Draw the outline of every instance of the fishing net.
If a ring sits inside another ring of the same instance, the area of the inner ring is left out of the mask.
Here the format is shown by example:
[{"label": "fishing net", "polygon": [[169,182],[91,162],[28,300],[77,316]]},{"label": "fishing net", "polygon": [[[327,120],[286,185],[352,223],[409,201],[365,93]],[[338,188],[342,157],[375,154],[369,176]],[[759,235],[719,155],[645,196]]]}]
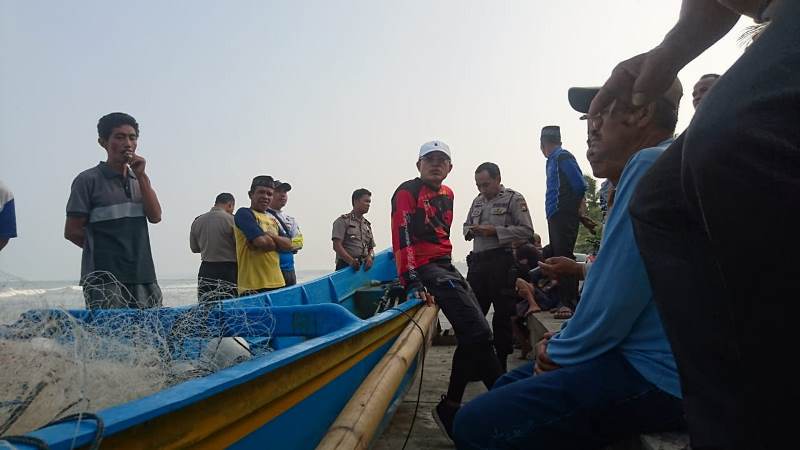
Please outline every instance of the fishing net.
[{"label": "fishing net", "polygon": [[[37,302],[35,294],[17,304],[4,305],[0,317],[0,436],[22,434],[74,413],[91,412],[141,398],[192,378],[201,377],[270,351],[269,343],[275,327],[274,318],[268,308],[236,308],[214,300],[231,297],[231,285],[215,281],[216,286],[209,289],[210,280],[199,304],[175,308],[108,310],[66,310],[62,304],[54,308],[52,294]],[[102,273],[103,283],[92,284],[93,296],[104,290],[110,301],[124,301],[130,293],[108,273]],[[66,306],[75,308],[73,299]]]}]

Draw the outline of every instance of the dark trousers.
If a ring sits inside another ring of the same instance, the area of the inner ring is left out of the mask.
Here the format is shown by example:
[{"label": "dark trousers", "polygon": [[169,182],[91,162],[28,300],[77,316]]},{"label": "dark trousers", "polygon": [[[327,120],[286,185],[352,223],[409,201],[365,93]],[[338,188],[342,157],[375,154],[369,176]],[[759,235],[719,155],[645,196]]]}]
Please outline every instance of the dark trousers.
[{"label": "dark trousers", "polygon": [[296,284],[297,282],[295,269],[290,269],[292,270],[282,270],[283,278],[284,276],[285,286],[292,286]]},{"label": "dark trousers", "polygon": [[[558,211],[552,217],[548,218],[548,229],[552,256],[563,256],[575,260],[574,249],[578,233],[579,223],[579,219],[576,208],[575,212],[569,211]],[[552,289],[552,293],[558,300],[561,305],[569,307],[574,311],[577,304],[578,294],[578,277],[561,277],[558,281],[558,285]]]},{"label": "dark trousers", "polygon": [[793,365],[799,339],[794,323],[800,315],[796,293],[800,272],[800,242],[795,237],[800,176],[800,1],[781,1],[776,19],[704,98],[689,129],[671,146],[641,181],[630,206],[637,242],[645,263],[659,310],[679,368],[692,445],[696,449],[751,449],[782,448],[794,439],[795,411],[800,395],[800,388]]},{"label": "dark trousers", "polygon": [[502,376],[490,391],[465,404],[456,415],[454,429],[456,446],[460,449],[538,449],[549,450],[568,449],[583,450],[598,449],[632,435],[664,431],[679,430],[685,427],[680,399],[661,390],[643,378],[619,353],[611,352],[584,363],[533,376],[533,363],[528,363]]},{"label": "dark trousers", "polygon": [[200,266],[198,273],[198,302],[202,302],[217,301],[225,299],[234,298],[237,296],[237,275],[238,271],[236,262],[213,262],[203,261]]},{"label": "dark trousers", "polygon": [[453,358],[447,397],[454,402],[460,402],[468,382],[474,380],[480,380],[490,389],[502,372],[492,345],[492,332],[469,285],[454,266],[447,260],[429,263],[418,268],[418,275],[422,283],[435,298],[437,303],[453,327],[457,341],[457,345]]},{"label": "dark trousers", "polygon": [[103,274],[99,274],[86,280],[83,285],[83,293],[87,309],[116,309],[127,308],[142,309],[162,307],[163,298],[161,290],[157,282],[140,284],[122,283]]},{"label": "dark trousers", "polygon": [[471,253],[468,258],[469,267],[467,279],[485,316],[489,312],[490,306],[494,304],[494,313],[492,321],[492,328],[494,336],[494,347],[502,368],[505,372],[507,356],[513,352],[512,340],[511,317],[515,312],[515,306],[518,299],[515,292],[515,280],[514,259],[510,249],[496,249],[478,253]]}]

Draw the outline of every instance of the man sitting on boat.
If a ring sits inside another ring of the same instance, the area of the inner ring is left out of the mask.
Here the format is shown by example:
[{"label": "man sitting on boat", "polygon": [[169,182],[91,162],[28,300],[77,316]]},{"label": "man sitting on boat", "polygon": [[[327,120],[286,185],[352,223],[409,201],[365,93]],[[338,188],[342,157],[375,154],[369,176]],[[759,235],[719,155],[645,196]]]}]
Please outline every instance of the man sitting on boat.
[{"label": "man sitting on boat", "polygon": [[239,208],[234,216],[238,275],[238,293],[242,295],[269,291],[286,286],[280,267],[278,251],[292,251],[292,239],[280,235],[278,222],[273,216],[267,213],[274,191],[275,183],[272,177],[263,175],[253,178],[248,194],[252,204],[248,207]]},{"label": "man sitting on boat", "polygon": [[453,218],[453,191],[442,183],[452,169],[450,148],[442,141],[431,141],[421,147],[416,165],[421,176],[405,182],[398,187],[392,198],[392,243],[399,277],[410,298],[418,298],[431,302],[434,298],[455,330],[457,345],[453,358],[448,390],[434,410],[433,415],[438,425],[452,438],[453,419],[460,406],[464,391],[469,381],[480,379],[489,389],[503,372],[492,345],[492,332],[470,287],[451,262],[450,228]]},{"label": "man sitting on boat", "polygon": [[[617,187],[616,204],[609,215],[600,252],[585,281],[582,298],[572,318],[564,324],[558,333],[548,333],[538,345],[536,362],[524,365],[499,379],[492,390],[463,406],[456,417],[454,427],[455,439],[459,448],[598,449],[631,435],[685,428],[679,379],[674,358],[653,299],[651,287],[634,235],[628,203],[640,179],[670,144],[677,121],[679,101],[683,93],[677,80],[663,97],[643,106],[635,107],[627,100],[618,100],[599,115],[590,118],[590,145],[587,155],[595,177],[607,178]],[[576,110],[585,113],[599,88],[572,88],[569,101]]]},{"label": "man sitting on boat", "polygon": [[65,238],[82,248],[81,283],[87,308],[149,308],[162,306],[162,294],[157,282],[149,240],[148,223],[160,223],[162,210],[156,194],[145,171],[146,160],[137,153],[139,126],[133,116],[116,111],[104,116],[97,122],[98,142],[107,152],[107,160],[81,173],[74,179],[66,209]]}]

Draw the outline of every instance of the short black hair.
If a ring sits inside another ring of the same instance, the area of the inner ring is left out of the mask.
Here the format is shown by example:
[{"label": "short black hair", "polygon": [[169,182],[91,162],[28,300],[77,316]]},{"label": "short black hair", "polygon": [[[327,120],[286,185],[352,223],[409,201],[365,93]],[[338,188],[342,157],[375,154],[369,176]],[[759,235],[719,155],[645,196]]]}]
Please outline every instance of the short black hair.
[{"label": "short black hair", "polygon": [[671,133],[674,133],[678,120],[678,107],[673,105],[668,101],[662,98],[655,101],[655,108],[653,116],[653,121],[658,127]]},{"label": "short black hair", "polygon": [[125,113],[119,112],[113,112],[100,118],[97,125],[98,134],[99,138],[105,140],[109,139],[114,128],[125,125],[129,125],[133,127],[137,135],[139,134],[139,125],[133,117]]},{"label": "short black hair", "polygon": [[496,163],[489,162],[485,162],[480,164],[475,171],[476,175],[483,171],[486,171],[492,179],[498,179],[500,176],[500,170]]},{"label": "short black hair", "polygon": [[234,197],[231,193],[223,192],[225,193],[221,193],[216,197],[215,202],[215,204],[225,204],[230,203],[235,201]]},{"label": "short black hair", "polygon": [[700,80],[707,79],[705,78],[717,79],[721,77],[721,75],[712,73],[708,73],[710,74],[706,74],[700,77]]},{"label": "short black hair", "polygon": [[351,204],[355,205],[355,202],[363,196],[367,195],[371,196],[372,195],[370,191],[364,188],[360,188],[355,190],[352,194],[351,199]]}]

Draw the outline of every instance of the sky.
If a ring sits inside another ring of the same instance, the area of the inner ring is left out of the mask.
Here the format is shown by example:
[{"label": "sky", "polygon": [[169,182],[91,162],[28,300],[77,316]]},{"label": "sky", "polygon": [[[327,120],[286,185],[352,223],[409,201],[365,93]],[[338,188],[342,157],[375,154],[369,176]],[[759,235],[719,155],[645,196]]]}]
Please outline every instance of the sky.
[{"label": "sky", "polygon": [[[522,193],[527,198],[536,231],[548,242],[544,211],[545,163],[537,142],[542,125],[561,125],[564,148],[571,150],[586,174],[592,173],[585,157],[586,128],[567,102],[568,87],[601,85],[618,62],[657,45],[677,18],[681,0],[565,0],[560,2],[443,0],[375,1],[90,1],[61,2],[0,0],[0,177],[15,193],[18,235],[0,254],[0,270],[28,280],[78,280],[81,250],[63,238],[65,207],[73,177],[107,157],[97,142],[96,122],[105,113],[124,110],[140,122],[139,154],[147,159],[147,171],[163,207],[163,222],[149,227],[154,259],[159,278],[194,277],[200,258],[189,251],[188,234],[192,219],[209,210],[217,193],[232,192],[239,206],[248,206],[247,190],[254,175],[267,174],[293,184],[285,212],[297,218],[306,242],[296,259],[297,270],[334,268],[330,226],[337,216],[350,211],[351,191],[363,187],[373,192],[370,219],[378,249],[390,247],[390,197],[399,184],[418,175],[415,165],[420,144],[438,138],[452,147],[454,169],[445,182],[455,190],[454,260],[463,260],[471,248],[459,232],[475,194],[474,169],[485,160],[499,164],[504,185]],[[678,130],[685,129],[692,117],[691,87],[703,73],[726,71],[744,50],[735,40],[750,21],[743,18],[730,34],[679,73],[686,93],[682,102]]]}]

